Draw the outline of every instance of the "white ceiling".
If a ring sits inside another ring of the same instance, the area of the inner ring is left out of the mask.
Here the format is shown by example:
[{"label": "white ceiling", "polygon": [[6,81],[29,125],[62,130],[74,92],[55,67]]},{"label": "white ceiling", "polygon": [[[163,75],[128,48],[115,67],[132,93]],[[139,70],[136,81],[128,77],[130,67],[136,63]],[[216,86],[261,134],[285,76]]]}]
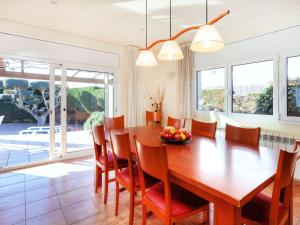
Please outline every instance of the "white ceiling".
[{"label": "white ceiling", "polygon": [[[0,18],[37,26],[48,29],[65,32],[95,39],[125,45],[129,44],[143,46],[145,41],[145,0],[0,0]],[[300,0],[208,0],[209,4],[209,19],[228,9],[231,9],[231,14],[217,24],[221,32],[225,32],[239,26],[247,24],[262,18],[278,14],[279,13],[300,6]],[[174,33],[187,26],[200,24],[204,23],[205,15],[205,0],[172,0],[173,24],[172,29]],[[169,22],[168,18],[169,12],[169,0],[148,0],[149,18],[149,42],[158,39],[169,37]],[[181,41],[190,41],[191,35],[186,35]]]}]

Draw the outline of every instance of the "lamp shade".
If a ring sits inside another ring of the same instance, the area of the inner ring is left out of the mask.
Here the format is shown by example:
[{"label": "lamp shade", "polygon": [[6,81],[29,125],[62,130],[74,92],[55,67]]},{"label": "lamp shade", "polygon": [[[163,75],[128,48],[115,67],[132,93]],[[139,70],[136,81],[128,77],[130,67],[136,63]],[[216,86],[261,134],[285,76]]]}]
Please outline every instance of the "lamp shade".
[{"label": "lamp shade", "polygon": [[180,60],[184,58],[184,56],[177,42],[178,41],[173,40],[169,40],[165,42],[164,42],[163,46],[162,46],[158,55],[157,58],[161,60],[166,60],[171,61],[176,60]]},{"label": "lamp shade", "polygon": [[205,25],[201,27],[200,27],[197,32],[190,47],[191,50],[195,52],[210,52],[217,51],[223,48],[224,47],[224,43],[223,39],[218,31],[215,26],[211,25]]},{"label": "lamp shade", "polygon": [[143,66],[147,67],[148,65],[148,67],[153,66],[157,66],[157,61],[152,51],[148,50],[140,50],[140,53],[136,61],[136,65],[139,66]]}]

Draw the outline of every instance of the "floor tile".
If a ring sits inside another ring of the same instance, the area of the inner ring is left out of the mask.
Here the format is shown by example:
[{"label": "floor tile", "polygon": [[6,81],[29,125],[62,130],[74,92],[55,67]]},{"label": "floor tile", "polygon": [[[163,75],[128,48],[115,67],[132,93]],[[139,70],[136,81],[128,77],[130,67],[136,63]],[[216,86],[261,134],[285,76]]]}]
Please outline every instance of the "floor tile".
[{"label": "floor tile", "polygon": [[71,191],[58,195],[60,202],[62,207],[65,207],[72,204],[86,200],[90,198],[90,197],[85,188],[81,188],[76,190]]},{"label": "floor tile", "polygon": [[95,214],[99,211],[91,199],[85,201],[71,205],[67,207],[63,208],[64,213],[67,220],[68,224],[72,224],[79,221],[87,218]]},{"label": "floor tile", "polygon": [[8,177],[6,178],[2,178],[0,181],[0,187],[14,184],[19,183],[23,183],[24,181],[24,175],[17,175],[15,176]]},{"label": "floor tile", "polygon": [[21,205],[23,206],[20,206],[6,210],[0,211],[1,225],[12,225],[21,222],[25,220],[25,205]]},{"label": "floor tile", "polygon": [[93,225],[100,224],[102,225],[104,221],[103,220],[102,214],[100,213],[98,213],[92,216],[82,220],[73,224],[74,225]]},{"label": "floor tile", "polygon": [[10,195],[6,197],[1,197],[0,200],[0,211],[3,210],[11,208],[22,205],[26,204],[25,203],[25,195],[24,193],[20,193],[15,195]]},{"label": "floor tile", "polygon": [[59,200],[58,200],[57,196],[52,196],[54,197],[47,198],[42,200],[36,201],[32,203],[26,204],[26,218],[27,220],[34,217],[45,214],[52,211],[56,210],[60,208]]},{"label": "floor tile", "polygon": [[58,194],[61,194],[69,191],[78,189],[84,186],[77,180],[75,179],[73,180],[72,180],[65,182],[60,182],[55,184],[56,190]]},{"label": "floor tile", "polygon": [[53,185],[49,186],[48,186],[36,189],[26,192],[26,202],[28,203],[32,202],[46,198],[51,197],[56,195],[56,193],[55,186]]},{"label": "floor tile", "polygon": [[43,178],[37,179],[32,180],[28,181],[25,182],[25,187],[26,191],[32,190],[44,187],[50,186],[54,184],[53,180],[50,179],[52,178],[44,177]]},{"label": "floor tile", "polygon": [[25,188],[24,187],[24,183],[19,183],[17,184],[11,185],[0,187],[0,197],[7,197],[7,196],[16,194],[22,192],[24,192]]},{"label": "floor tile", "polygon": [[61,209],[59,209],[44,215],[36,217],[26,221],[26,225],[67,225],[66,219],[65,218]]}]

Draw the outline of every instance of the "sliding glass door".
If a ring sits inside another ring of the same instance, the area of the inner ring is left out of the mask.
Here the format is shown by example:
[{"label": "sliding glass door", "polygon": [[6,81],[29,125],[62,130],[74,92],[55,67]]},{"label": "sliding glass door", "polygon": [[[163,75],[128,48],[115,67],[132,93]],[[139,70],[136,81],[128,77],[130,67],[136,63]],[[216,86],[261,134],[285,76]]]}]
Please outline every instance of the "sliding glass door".
[{"label": "sliding glass door", "polygon": [[66,112],[67,134],[67,152],[73,152],[82,150],[91,149],[92,138],[90,130],[91,123],[92,124],[104,123],[104,116],[114,115],[109,113],[113,107],[113,91],[109,91],[109,84],[108,80],[110,79],[113,86],[113,75],[108,73],[103,73],[95,71],[72,69],[67,69],[66,96]]},{"label": "sliding glass door", "polygon": [[63,65],[28,60],[0,57],[0,169],[10,167],[62,157],[63,158],[72,153],[81,154],[88,154],[92,148],[92,137],[90,131],[90,124],[102,123],[105,116],[113,116],[114,112],[114,74],[110,73],[100,72],[96,69],[92,70],[73,67],[67,67]]}]

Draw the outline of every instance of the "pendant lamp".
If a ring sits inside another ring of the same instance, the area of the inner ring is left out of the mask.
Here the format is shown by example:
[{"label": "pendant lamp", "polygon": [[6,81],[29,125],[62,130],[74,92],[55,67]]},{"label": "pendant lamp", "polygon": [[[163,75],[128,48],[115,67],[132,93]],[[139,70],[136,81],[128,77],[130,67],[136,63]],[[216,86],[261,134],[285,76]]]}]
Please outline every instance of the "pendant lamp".
[{"label": "pendant lamp", "polygon": [[209,25],[208,22],[208,5],[207,0],[206,1],[206,25],[200,27],[197,32],[194,38],[190,47],[191,50],[195,52],[211,52],[220,50],[224,47],[224,43],[223,39],[218,31],[214,25]]},{"label": "pendant lamp", "polygon": [[170,1],[170,38],[169,40],[164,42],[163,46],[161,48],[159,53],[157,57],[158,59],[163,60],[171,61],[180,60],[184,58],[184,56],[179,46],[177,41],[171,39],[172,31],[171,32],[172,26],[172,21],[171,16],[172,18],[171,12],[172,14],[171,0]]}]

